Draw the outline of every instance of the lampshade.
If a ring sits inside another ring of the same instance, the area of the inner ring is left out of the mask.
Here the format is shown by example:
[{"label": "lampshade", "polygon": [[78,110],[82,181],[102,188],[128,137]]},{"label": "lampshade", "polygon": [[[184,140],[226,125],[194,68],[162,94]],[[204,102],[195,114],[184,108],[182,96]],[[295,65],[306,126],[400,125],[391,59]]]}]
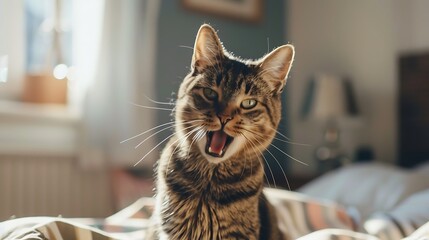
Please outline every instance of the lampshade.
[{"label": "lampshade", "polygon": [[337,118],[357,114],[357,110],[353,95],[353,92],[351,88],[351,83],[338,76],[330,74],[317,74],[311,81],[307,91],[303,112],[304,116],[312,118],[323,119]]}]

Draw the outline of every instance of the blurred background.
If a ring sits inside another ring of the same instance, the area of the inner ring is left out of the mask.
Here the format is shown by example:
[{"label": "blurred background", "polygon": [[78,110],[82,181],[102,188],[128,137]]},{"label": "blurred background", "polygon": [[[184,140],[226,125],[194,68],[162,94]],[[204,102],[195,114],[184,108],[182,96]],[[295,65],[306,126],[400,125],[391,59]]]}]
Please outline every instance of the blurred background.
[{"label": "blurred background", "polygon": [[175,1],[165,0],[0,0],[0,221],[16,216],[46,215],[72,217],[105,217],[141,197],[153,195],[153,166],[172,131],[171,103],[183,77],[188,73],[195,36],[201,23],[209,23],[216,29],[226,49],[241,57],[257,59],[281,44],[292,43],[296,48],[296,57],[283,97],[283,116],[276,139],[266,155],[268,185],[295,189],[329,171],[356,162],[377,162],[404,167],[413,167],[429,159],[429,78],[429,31],[427,27],[429,2],[424,0],[343,1],[339,0],[312,1],[308,0],[179,0]]}]

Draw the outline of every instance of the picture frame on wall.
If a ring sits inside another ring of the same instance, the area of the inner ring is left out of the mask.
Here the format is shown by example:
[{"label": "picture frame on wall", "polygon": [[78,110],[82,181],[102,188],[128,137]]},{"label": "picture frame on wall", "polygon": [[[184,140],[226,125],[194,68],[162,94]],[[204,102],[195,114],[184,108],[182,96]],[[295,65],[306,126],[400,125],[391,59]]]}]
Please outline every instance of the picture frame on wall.
[{"label": "picture frame on wall", "polygon": [[182,3],[185,8],[190,10],[213,15],[234,19],[247,22],[256,23],[261,21],[263,13],[263,7],[262,0],[182,0]]}]

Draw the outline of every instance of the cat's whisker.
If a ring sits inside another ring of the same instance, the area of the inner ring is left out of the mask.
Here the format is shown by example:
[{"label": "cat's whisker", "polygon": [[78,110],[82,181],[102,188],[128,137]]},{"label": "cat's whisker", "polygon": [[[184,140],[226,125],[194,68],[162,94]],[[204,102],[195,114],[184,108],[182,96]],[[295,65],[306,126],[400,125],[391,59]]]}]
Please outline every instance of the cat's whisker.
[{"label": "cat's whisker", "polygon": [[200,132],[203,127],[204,126],[200,126],[200,127],[195,128],[197,129],[197,132],[194,136],[190,144],[187,152],[187,156],[189,157],[192,146],[195,141],[198,137],[195,136],[199,136],[197,135],[201,133]]},{"label": "cat's whisker", "polygon": [[167,105],[173,106],[176,104],[173,102],[165,102],[157,101],[152,99],[146,95],[144,95],[145,98],[151,102],[156,104]]},{"label": "cat's whisker", "polygon": [[[246,169],[247,160],[247,156],[248,155],[244,154],[244,165],[242,169],[241,176],[240,174],[240,179],[242,179],[244,173],[245,167]],[[244,146],[244,149],[247,153],[247,148],[248,147]]]},{"label": "cat's whisker", "polygon": [[199,141],[206,135],[207,131],[202,129],[199,131],[199,136],[197,138],[197,143]]},{"label": "cat's whisker", "polygon": [[286,174],[278,159],[272,154],[270,150],[267,149],[267,152],[273,157],[280,168],[285,179],[288,189],[291,190],[290,184]]},{"label": "cat's whisker", "polygon": [[[168,122],[154,127],[136,135],[127,139],[123,140],[120,142],[121,144],[136,138],[145,134],[149,132],[159,128],[167,125],[171,125],[175,124],[175,125],[183,123],[185,123],[188,121],[183,121],[179,122],[171,121],[172,122]],[[201,120],[199,121],[203,121],[205,120]]]},{"label": "cat's whisker", "polygon": [[[258,150],[258,151],[263,158],[265,162],[266,163],[271,175],[272,179],[273,179],[274,187],[277,188],[277,187],[274,175],[270,166],[269,165],[269,164],[265,157],[262,153],[250,139],[243,133],[241,133],[243,137],[245,137],[251,145],[253,145],[252,147],[254,150],[256,154],[258,154],[255,150],[255,149]],[[267,181],[267,185],[268,184],[270,188],[271,187],[267,176],[264,174]],[[264,166],[260,162],[262,168],[264,169]]]},{"label": "cat's whisker", "polygon": [[[142,145],[145,142],[149,139],[163,131],[173,128],[177,126],[183,125],[187,123],[190,123],[198,121],[204,121],[202,120],[195,120],[191,121],[175,124],[171,126],[166,127],[152,134],[146,138],[137,145],[136,144],[135,149]],[[191,126],[186,128],[184,129],[187,129],[195,126]]]},{"label": "cat's whisker", "polygon": [[142,105],[130,102],[132,103],[129,103],[137,107],[148,109],[158,110],[167,111],[172,111],[181,112],[190,113],[187,111],[183,111],[185,110],[179,111],[174,109],[176,108],[164,108],[149,106]]},{"label": "cat's whisker", "polygon": [[[269,149],[266,149],[266,150],[275,160],[277,164],[280,168],[282,172],[286,182],[289,190],[291,190],[290,186],[289,181],[284,170],[279,161],[272,153]],[[256,138],[255,139],[259,144],[261,144]]]},{"label": "cat's whisker", "polygon": [[288,154],[279,148],[275,145],[271,143],[270,145],[272,146],[285,155],[290,158],[298,162],[299,163],[300,163],[306,166],[310,166],[308,164],[299,160]]},{"label": "cat's whisker", "polygon": [[145,142],[150,139],[154,136],[164,131],[175,127],[174,124],[173,126],[169,126],[162,129],[158,131],[157,131],[149,136],[145,138],[145,139],[135,146],[135,150],[136,149],[140,146]]},{"label": "cat's whisker", "polygon": [[121,144],[136,138],[145,134],[149,132],[164,126],[168,125],[172,125],[176,122],[172,121],[170,122],[168,122],[157,126],[150,129],[146,130],[145,131],[134,136],[124,140],[120,142]]},{"label": "cat's whisker", "polygon": [[[192,123],[199,122],[203,122],[206,120],[202,119],[196,119],[192,120],[184,121],[179,121],[177,125],[176,123],[176,126],[179,126]],[[192,125],[196,127],[198,125]]]},{"label": "cat's whisker", "polygon": [[197,134],[194,135],[193,140],[195,140],[197,142],[199,141],[205,136],[206,132],[207,131],[203,130],[203,126],[200,126],[202,127],[198,130]]},{"label": "cat's whisker", "polygon": [[[178,147],[182,145],[180,143],[177,145],[176,146],[171,153],[167,162],[165,174],[166,174],[167,177],[168,174],[169,164],[172,157],[178,148]],[[165,148],[167,149],[169,148],[176,143],[181,140],[183,139],[179,138],[168,146]],[[186,136],[185,134],[184,138]]]},{"label": "cat's whisker", "polygon": [[189,46],[183,45],[179,45],[179,47],[184,48],[185,48],[189,49],[194,50],[194,48]]},{"label": "cat's whisker", "polygon": [[168,136],[163,140],[155,146],[147,153],[136,163],[135,162],[134,167],[136,166],[142,161],[152,152],[163,143],[169,139],[177,133],[174,133]]},{"label": "cat's whisker", "polygon": [[[180,145],[177,145],[175,149],[180,146],[182,146],[182,145],[187,139],[190,135],[200,129],[201,126],[193,126],[191,126],[196,128],[194,129],[193,129],[187,133],[183,135],[183,137],[178,139],[168,146],[165,148],[167,149],[169,148],[179,141],[182,141],[178,144]],[[184,130],[188,129],[186,128],[184,129],[182,130]]]},{"label": "cat's whisker", "polygon": [[291,141],[291,139],[280,132],[274,128],[270,126],[266,126],[273,130],[279,135],[290,141]]},{"label": "cat's whisker", "polygon": [[171,111],[175,108],[164,108],[149,106],[142,105],[131,102],[130,103],[130,104],[135,105],[133,106],[144,108],[149,109],[160,110]]},{"label": "cat's whisker", "polygon": [[308,144],[295,142],[282,139],[275,137],[273,138],[279,141],[287,143],[293,145],[302,146],[311,147],[314,145]]},{"label": "cat's whisker", "polygon": [[200,127],[193,139],[192,140],[189,146],[187,154],[188,158],[190,155],[192,146],[196,141],[198,138],[199,137],[195,138],[195,136],[198,136],[196,135],[201,134],[201,132],[200,132],[203,127]]},{"label": "cat's whisker", "polygon": [[[147,153],[136,163],[135,162],[134,167],[140,163],[142,161],[152,152],[163,143],[169,139],[173,136],[177,134],[176,133],[172,133],[174,134],[171,134],[165,138],[159,143],[155,146]],[[189,126],[191,127],[184,128],[184,130],[190,128],[195,126]]]},{"label": "cat's whisker", "polygon": [[[248,141],[246,144],[245,142],[245,147],[249,146],[250,148],[249,150],[253,151],[256,155],[260,155],[259,154],[252,145],[251,145],[247,145],[247,143],[249,143],[250,144],[250,140],[248,140]],[[264,170],[264,176],[267,183],[270,188],[271,186],[267,176]],[[253,168],[252,164],[252,160],[250,161],[251,167],[251,175],[253,175],[253,171],[252,170]],[[264,167],[261,162],[261,161],[258,160],[258,161],[261,166],[263,170],[264,168]],[[243,137],[245,137],[247,139],[244,135]]]},{"label": "cat's whisker", "polygon": [[[279,141],[287,143],[292,145],[305,146],[313,146],[310,144],[299,143],[295,142],[286,140],[275,137],[273,138]],[[258,136],[262,138],[266,137],[256,132],[245,128],[241,128],[241,130],[247,131]]]},{"label": "cat's whisker", "polygon": [[171,114],[178,113],[193,113],[191,111],[181,110],[177,110],[177,106],[175,106],[172,110]]},{"label": "cat's whisker", "polygon": [[273,180],[274,188],[277,188],[277,186],[274,174],[270,166],[268,161],[265,157],[261,151],[259,151],[259,148],[258,150],[263,158],[270,172],[271,176]]},{"label": "cat's whisker", "polygon": [[270,48],[269,37],[267,37],[267,55],[270,51]]},{"label": "cat's whisker", "polygon": [[170,163],[172,157],[178,148],[182,146],[182,145],[192,133],[196,131],[196,129],[194,129],[184,135],[182,138],[179,138],[168,146],[165,148],[167,149],[174,145],[175,144],[179,141],[181,141],[180,143],[176,145],[176,146],[173,150],[167,162],[166,171],[166,175],[167,177],[169,167],[169,163]]}]

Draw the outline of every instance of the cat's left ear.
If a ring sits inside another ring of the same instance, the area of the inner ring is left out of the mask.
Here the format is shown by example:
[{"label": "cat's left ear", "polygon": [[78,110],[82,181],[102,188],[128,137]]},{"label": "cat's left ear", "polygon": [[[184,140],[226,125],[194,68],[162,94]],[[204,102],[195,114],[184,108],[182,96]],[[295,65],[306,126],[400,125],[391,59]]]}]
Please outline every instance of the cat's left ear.
[{"label": "cat's left ear", "polygon": [[281,93],[286,83],[286,80],[293,63],[295,51],[293,46],[289,44],[277,48],[264,57],[262,59],[260,65],[260,73],[264,80],[265,78],[272,89],[273,92],[277,93]]}]

